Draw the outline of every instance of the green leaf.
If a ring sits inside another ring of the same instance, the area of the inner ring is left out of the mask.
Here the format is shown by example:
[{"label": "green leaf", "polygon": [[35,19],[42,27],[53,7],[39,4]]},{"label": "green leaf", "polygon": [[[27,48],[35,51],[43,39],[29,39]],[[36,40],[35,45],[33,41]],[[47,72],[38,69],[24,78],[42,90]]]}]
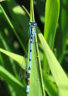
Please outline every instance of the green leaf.
[{"label": "green leaf", "polygon": [[55,38],[56,30],[59,16],[60,6],[60,0],[48,0],[46,1],[45,12],[45,20],[44,33],[44,37],[48,43],[51,49],[53,49]]},{"label": "green leaf", "polygon": [[[55,40],[55,36],[58,23],[59,16],[60,8],[60,0],[46,0],[45,7],[45,20],[44,33],[44,37],[46,40],[51,49],[53,50]],[[45,54],[44,57],[44,66],[43,64],[44,68],[43,70],[46,74],[45,69],[48,73],[49,72],[49,68],[47,62],[48,64]]]},{"label": "green leaf", "polygon": [[38,62],[36,50],[35,51],[36,47],[34,43],[33,45],[32,54],[32,61],[31,66],[31,70],[30,83],[30,91],[28,95],[29,96],[45,96],[43,94],[43,90],[41,84],[42,80],[41,82],[40,76],[39,63]]},{"label": "green leaf", "polygon": [[[49,66],[55,81],[58,88],[58,92],[59,96],[68,96],[68,90],[67,92],[68,88],[68,79],[65,73],[59,63],[54,55],[46,42],[42,34],[38,34],[39,38],[43,48],[43,50],[47,58]],[[43,41],[43,42],[42,43],[42,41]]]},{"label": "green leaf", "polygon": [[16,54],[13,53],[5,50],[1,48],[0,47],[0,52],[8,56],[14,60],[20,65],[18,66],[22,66],[20,67],[25,70],[26,66],[25,59],[23,56]]},{"label": "green leaf", "polygon": [[6,83],[12,86],[16,92],[17,95],[20,96],[21,96],[21,94],[25,96],[25,86],[24,88],[23,84],[19,83],[21,82],[17,80],[14,76],[1,66],[0,67],[0,76],[2,76],[2,77]]}]

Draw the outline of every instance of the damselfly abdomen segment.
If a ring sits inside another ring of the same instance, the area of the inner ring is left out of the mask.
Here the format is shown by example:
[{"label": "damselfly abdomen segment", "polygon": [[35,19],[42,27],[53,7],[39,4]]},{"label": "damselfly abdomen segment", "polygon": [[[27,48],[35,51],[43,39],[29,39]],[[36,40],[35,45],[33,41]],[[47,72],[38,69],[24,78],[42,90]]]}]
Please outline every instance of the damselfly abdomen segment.
[{"label": "damselfly abdomen segment", "polygon": [[33,22],[29,22],[29,27],[30,25],[29,29],[30,39],[30,48],[29,57],[29,61],[28,72],[27,85],[26,92],[28,95],[30,88],[30,79],[31,67],[31,63],[32,55],[32,51],[33,39],[35,35],[37,23]]}]

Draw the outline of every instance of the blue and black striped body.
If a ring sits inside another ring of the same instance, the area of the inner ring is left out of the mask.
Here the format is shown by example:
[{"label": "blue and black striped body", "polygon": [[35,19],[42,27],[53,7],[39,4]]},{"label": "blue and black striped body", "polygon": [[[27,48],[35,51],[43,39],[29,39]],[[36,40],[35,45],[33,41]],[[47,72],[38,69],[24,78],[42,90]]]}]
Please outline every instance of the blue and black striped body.
[{"label": "blue and black striped body", "polygon": [[30,38],[30,46],[29,59],[29,63],[28,72],[28,76],[27,81],[28,79],[27,84],[26,92],[28,95],[30,88],[30,78],[31,68],[31,64],[32,54],[32,50],[33,40],[36,30],[37,23],[33,22],[29,22],[29,26],[30,26],[29,30]]}]

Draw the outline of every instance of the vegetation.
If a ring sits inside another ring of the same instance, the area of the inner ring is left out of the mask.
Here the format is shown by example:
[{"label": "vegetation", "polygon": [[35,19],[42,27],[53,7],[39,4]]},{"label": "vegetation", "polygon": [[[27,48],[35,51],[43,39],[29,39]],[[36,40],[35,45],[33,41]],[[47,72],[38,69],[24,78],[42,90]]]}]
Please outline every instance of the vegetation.
[{"label": "vegetation", "polygon": [[[29,35],[28,31],[29,29],[28,22],[36,21],[38,24],[37,28],[37,32],[36,32],[33,44],[32,57],[31,73],[30,80],[30,91],[28,95],[29,96],[68,96],[68,76],[67,78],[68,72],[68,11],[68,0],[33,0],[23,0],[19,1],[11,0],[0,0],[0,96],[26,96],[27,75],[29,58]],[[33,6],[34,4],[34,8]]]}]

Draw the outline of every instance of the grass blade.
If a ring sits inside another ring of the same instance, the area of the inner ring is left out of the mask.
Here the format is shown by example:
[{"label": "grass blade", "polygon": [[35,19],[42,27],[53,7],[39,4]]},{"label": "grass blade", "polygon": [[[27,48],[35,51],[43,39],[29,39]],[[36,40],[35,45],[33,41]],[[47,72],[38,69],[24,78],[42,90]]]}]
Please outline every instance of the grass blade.
[{"label": "grass blade", "polygon": [[[43,47],[44,52],[47,58],[50,69],[53,75],[53,76],[58,88],[58,92],[59,96],[65,96],[66,95],[67,96],[68,94],[68,90],[67,92],[68,88],[68,79],[65,73],[57,60],[49,47],[44,38],[42,34],[40,34],[38,35],[41,43]],[[43,41],[43,42],[42,43],[42,41]]]},{"label": "grass blade", "polygon": [[[55,36],[58,23],[59,16],[60,8],[60,0],[46,0],[45,6],[46,4],[45,9],[45,20],[44,33],[44,37],[51,49],[53,50],[55,40]],[[44,72],[45,74],[47,70],[48,73],[49,72],[49,68],[47,60],[45,54],[44,57],[44,66],[43,64],[44,68],[43,70]],[[46,71],[45,72],[45,70],[46,70]]]},{"label": "grass blade", "polygon": [[0,52],[8,56],[18,63],[21,68],[25,70],[26,66],[25,62],[25,58],[23,56],[16,54],[13,53],[5,50],[1,48],[0,47]]},{"label": "grass blade", "polygon": [[59,16],[60,6],[60,0],[50,0],[52,1],[48,0],[46,1],[45,12],[45,20],[44,33],[44,37],[48,43],[51,49],[53,49],[55,38],[56,30]]},{"label": "grass blade", "polygon": [[37,54],[35,48],[35,44],[33,44],[32,55],[32,61],[31,70],[30,83],[30,91],[28,95],[29,96],[44,96],[42,92],[41,81],[39,71],[39,66],[37,58]]}]

